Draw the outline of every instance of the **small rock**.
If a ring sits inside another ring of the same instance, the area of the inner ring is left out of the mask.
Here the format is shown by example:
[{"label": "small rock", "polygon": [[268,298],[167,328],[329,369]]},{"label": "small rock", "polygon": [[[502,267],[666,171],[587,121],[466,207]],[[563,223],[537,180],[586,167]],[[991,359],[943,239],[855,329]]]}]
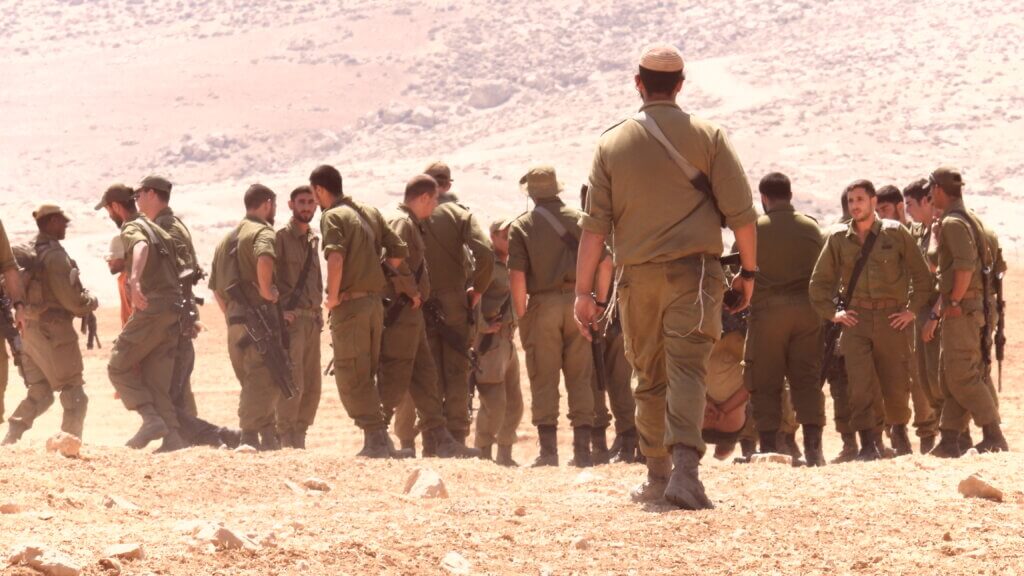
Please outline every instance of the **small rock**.
[{"label": "small rock", "polygon": [[324,492],[328,492],[331,490],[331,486],[323,480],[315,477],[310,477],[303,481],[303,486],[307,488],[307,489]]},{"label": "small rock", "polygon": [[405,482],[405,494],[414,498],[448,498],[448,488],[445,487],[444,482],[439,474],[428,468],[418,468],[413,470],[409,477]]},{"label": "small rock", "polygon": [[112,496],[109,495],[104,497],[103,504],[107,509],[117,508],[130,511],[137,511],[141,510],[139,507],[130,501],[122,497],[116,495]]},{"label": "small rock", "polygon": [[296,569],[303,573],[307,573],[310,568],[308,561],[304,560],[299,560],[296,564]]},{"label": "small rock", "polygon": [[55,515],[52,511],[42,511],[37,516],[40,520],[47,521],[53,519]]},{"label": "small rock", "polygon": [[144,558],[145,554],[142,545],[137,543],[133,544],[120,544],[107,547],[103,554],[109,557],[126,560],[136,560]]},{"label": "small rock", "polygon": [[117,576],[121,573],[122,567],[120,561],[115,558],[102,558],[98,563],[102,570],[109,573],[113,576]]},{"label": "small rock", "polygon": [[251,539],[232,530],[221,526],[214,534],[214,543],[218,548],[223,550],[242,549],[248,552],[257,552],[258,546]]},{"label": "small rock", "polygon": [[284,484],[287,488],[297,495],[304,496],[306,492],[304,489],[294,482],[290,481],[285,481]]},{"label": "small rock", "polygon": [[947,531],[948,532],[945,532],[943,536],[943,540],[947,542],[951,542],[952,538],[951,533]]},{"label": "small rock", "polygon": [[972,447],[965,451],[964,453],[961,457],[961,458],[968,457],[974,457],[979,455],[979,453],[977,449],[973,447]]},{"label": "small rock", "polygon": [[305,526],[302,522],[298,521],[293,521],[288,524],[292,529],[296,531],[296,532],[301,531],[305,528]]},{"label": "small rock", "polygon": [[518,506],[514,511],[515,516],[517,516],[521,517],[526,515],[526,508],[523,506]]},{"label": "small rock", "polygon": [[776,464],[792,465],[792,458],[790,455],[774,453],[767,453],[763,454],[753,454],[751,457],[750,462],[754,464]]},{"label": "small rock", "polygon": [[450,574],[459,575],[468,575],[471,571],[471,566],[468,560],[458,553],[453,551],[446,554],[442,560],[441,565],[444,570]]},{"label": "small rock", "polygon": [[958,488],[960,493],[966,498],[981,498],[991,500],[997,502],[1003,502],[1003,492],[990,484],[986,481],[978,474],[973,474],[960,482]]},{"label": "small rock", "polygon": [[592,482],[600,478],[600,477],[589,470],[584,470],[577,474],[573,481],[575,485],[580,485]]},{"label": "small rock", "polygon": [[21,505],[13,503],[8,503],[0,505],[0,514],[18,514],[24,511],[24,509]]},{"label": "small rock", "polygon": [[16,547],[9,556],[8,565],[24,564],[48,576],[79,576],[81,568],[73,559],[59,552],[48,550],[37,544],[24,544]]},{"label": "small rock", "polygon": [[254,454],[258,452],[256,448],[252,446],[246,444],[243,444],[234,449],[234,453],[245,454]]},{"label": "small rock", "polygon": [[571,544],[571,548],[578,550],[588,550],[590,547],[590,542],[588,538],[584,537],[578,537],[573,540]]},{"label": "small rock", "polygon": [[58,452],[63,456],[69,458],[78,458],[80,455],[80,451],[82,443],[80,439],[74,435],[63,432],[59,432],[58,434],[48,439],[46,445],[47,452]]}]

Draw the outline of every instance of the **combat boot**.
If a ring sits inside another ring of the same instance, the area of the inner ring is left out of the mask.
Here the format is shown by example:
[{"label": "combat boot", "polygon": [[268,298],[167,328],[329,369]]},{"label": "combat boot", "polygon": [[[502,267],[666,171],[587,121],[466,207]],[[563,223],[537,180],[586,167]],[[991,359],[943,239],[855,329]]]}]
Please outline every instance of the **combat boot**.
[{"label": "combat boot", "polygon": [[959,443],[961,435],[960,431],[944,430],[940,430],[940,442],[928,453],[932,456],[943,458],[959,458],[961,454]]},{"label": "combat boot", "polygon": [[912,454],[913,451],[906,424],[899,424],[893,426],[890,433],[892,445],[896,457]]},{"label": "combat boot", "polygon": [[164,421],[157,413],[151,404],[146,404],[138,407],[137,411],[143,420],[139,429],[133,437],[127,441],[126,446],[135,449],[141,449],[147,446],[151,442],[162,438],[168,434],[169,430]]},{"label": "combat boot", "polygon": [[28,427],[19,422],[9,421],[9,425],[7,433],[1,445],[12,445],[18,442]]},{"label": "combat boot", "polygon": [[633,502],[642,503],[649,503],[663,501],[672,470],[672,464],[669,455],[660,457],[647,457],[647,477],[645,481],[631,490],[630,497]]},{"label": "combat boot", "polygon": [[920,437],[920,454],[929,454],[934,447],[936,443],[936,434]]},{"label": "combat boot", "polygon": [[415,449],[396,448],[392,438],[385,427],[384,432],[388,453],[390,458],[399,459],[408,459],[415,458]]},{"label": "combat boot", "polygon": [[64,388],[60,394],[60,399],[63,409],[63,413],[61,430],[80,439],[82,438],[84,427],[84,421],[87,413],[88,403],[88,398],[85,393],[83,387],[78,386]]},{"label": "combat boot", "polygon": [[998,423],[994,423],[982,427],[983,437],[982,441],[977,444],[975,448],[979,453],[998,452],[1004,452],[1009,451],[1008,444],[1004,436]]},{"label": "combat boot", "polygon": [[[404,451],[410,451],[415,459],[416,449],[415,439],[400,439],[400,449]],[[427,456],[424,447],[423,457]],[[424,446],[426,443],[424,439]]]},{"label": "combat boot", "polygon": [[519,467],[519,465],[512,457],[512,445],[501,445],[499,444],[497,448],[497,455],[495,463],[501,466],[510,467]]},{"label": "combat boot", "polygon": [[183,440],[176,429],[172,429],[163,437],[161,445],[154,453],[168,453],[183,449],[188,447],[187,443]]},{"label": "combat boot", "polygon": [[389,438],[386,430],[382,428],[377,428],[373,429],[364,429],[364,446],[357,456],[376,459],[386,459],[391,457],[391,450],[389,450]]},{"label": "combat boot", "polygon": [[851,432],[849,433],[842,433],[841,436],[843,443],[843,447],[839,455],[830,462],[833,464],[840,464],[854,461],[859,453],[859,448],[856,434]]},{"label": "combat boot", "polygon": [[788,455],[792,458],[794,465],[802,465],[803,461],[801,460],[803,455],[796,441],[795,433],[780,433],[778,437],[778,447],[780,453]]},{"label": "combat boot", "polygon": [[487,445],[479,448],[480,452],[480,459],[482,460],[493,461],[493,445]]},{"label": "combat boot", "polygon": [[863,430],[858,432],[860,439],[861,449],[856,457],[856,461],[863,462],[868,462],[878,460],[882,458],[878,448],[878,441],[876,437],[876,433],[874,429]]},{"label": "combat boot", "polygon": [[302,428],[299,428],[292,431],[292,447],[296,449],[305,450],[306,448],[306,429]]},{"label": "combat boot", "polygon": [[590,449],[593,465],[609,464],[611,455],[607,445],[606,432],[606,427],[593,427],[591,430]]},{"label": "combat boot", "polygon": [[763,454],[774,453],[778,453],[777,443],[778,431],[774,430],[768,431],[759,431],[759,444],[760,448],[757,452]]},{"label": "combat boot", "polygon": [[822,426],[805,424],[803,427],[803,439],[806,465],[809,467],[820,467],[826,465],[822,447],[822,436],[823,430]]},{"label": "combat boot", "polygon": [[530,467],[558,466],[557,435],[557,427],[554,425],[541,425],[537,427],[538,429],[538,439],[540,448],[540,452],[530,465]]},{"label": "combat boot", "polygon": [[968,450],[974,447],[974,445],[971,433],[969,426],[968,428],[960,434],[958,441],[959,451],[961,456],[965,454]]},{"label": "combat boot", "polygon": [[[638,434],[636,428],[631,428],[617,435],[613,444],[613,451],[614,453],[610,459],[610,462],[634,463],[637,461],[638,443]],[[615,444],[620,445],[616,451],[614,448]]]},{"label": "combat boot", "polygon": [[436,452],[434,444],[431,438],[426,435],[422,435],[422,458],[432,457],[436,457]]},{"label": "combat boot", "polygon": [[757,441],[745,438],[739,441],[741,451],[741,455],[733,459],[733,464],[745,464],[750,463],[750,459],[757,450]]},{"label": "combat boot", "polygon": [[292,430],[285,430],[278,434],[277,436],[280,444],[280,448],[285,449],[294,449],[294,438]]},{"label": "combat boot", "polygon": [[460,430],[455,430],[453,431],[449,431],[450,435],[454,441],[462,445],[462,446],[466,446],[466,440],[468,436],[468,431]]},{"label": "combat boot", "polygon": [[[896,452],[893,448],[886,446],[884,436],[883,429],[880,427],[874,430],[873,434],[878,452],[882,459],[891,459],[896,456]],[[891,435],[891,428],[890,433]]]},{"label": "combat boot", "polygon": [[687,510],[695,510],[714,509],[713,505],[706,495],[703,485],[699,479],[698,470],[700,455],[695,448],[676,443],[672,448],[673,471],[664,492],[665,499],[670,503]]},{"label": "combat boot", "polygon": [[735,440],[728,442],[721,442],[715,445],[714,452],[714,458],[721,461],[724,461],[730,457],[735,450],[736,444]]},{"label": "combat boot", "polygon": [[248,446],[257,450],[260,446],[259,431],[249,431],[241,430],[239,438],[239,446]]},{"label": "combat boot", "polygon": [[218,438],[221,444],[231,449],[237,448],[241,442],[241,431],[239,430],[226,427],[222,427],[217,431]]},{"label": "combat boot", "polygon": [[591,451],[592,427],[588,426],[579,426],[573,428],[573,456],[568,465],[580,468],[592,467],[594,464]]},{"label": "combat boot", "polygon": [[276,451],[281,449],[281,443],[273,423],[261,429],[259,433],[261,441],[259,448],[260,451]]},{"label": "combat boot", "polygon": [[424,432],[424,441],[429,435],[433,438],[432,443],[437,458],[480,458],[480,451],[474,448],[470,448],[461,443],[443,426],[439,426]]}]

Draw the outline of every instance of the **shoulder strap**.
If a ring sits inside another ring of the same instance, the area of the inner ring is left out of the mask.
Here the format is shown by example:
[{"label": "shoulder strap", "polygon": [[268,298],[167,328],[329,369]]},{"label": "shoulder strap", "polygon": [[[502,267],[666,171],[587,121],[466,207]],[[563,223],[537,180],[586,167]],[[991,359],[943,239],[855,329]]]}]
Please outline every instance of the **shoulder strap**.
[{"label": "shoulder strap", "polygon": [[851,274],[850,279],[845,291],[845,294],[841,296],[841,302],[844,307],[850,302],[860,276],[867,262],[870,253],[877,239],[878,234],[873,231],[868,234],[865,240]]},{"label": "shoulder strap", "polygon": [[156,233],[154,229],[146,219],[141,217],[135,220],[143,230],[148,238],[152,247],[160,254],[163,264],[168,270],[175,281],[181,280],[176,259],[173,253]]},{"label": "shoulder strap", "polygon": [[574,254],[578,253],[579,243],[579,239],[569,232],[565,226],[559,221],[557,217],[544,207],[540,205],[535,205],[533,212],[541,215],[546,222],[550,225],[559,236],[563,242],[570,250]]},{"label": "shoulder strap", "polygon": [[373,227],[361,210],[353,201],[346,199],[348,201],[344,203],[349,206],[356,213],[365,232],[367,232],[373,240],[378,253],[380,253],[382,249],[380,241]]},{"label": "shoulder strap", "polygon": [[307,254],[304,263],[292,292],[284,306],[283,310],[289,311],[294,310],[298,302],[299,297],[303,291],[311,269],[316,249],[311,241],[309,244]]}]

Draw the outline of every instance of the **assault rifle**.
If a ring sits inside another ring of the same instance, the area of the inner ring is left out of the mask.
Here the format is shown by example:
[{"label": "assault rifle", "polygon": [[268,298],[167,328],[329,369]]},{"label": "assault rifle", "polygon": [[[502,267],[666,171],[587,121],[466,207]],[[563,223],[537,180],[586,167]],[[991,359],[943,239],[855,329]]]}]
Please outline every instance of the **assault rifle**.
[{"label": "assault rifle", "polygon": [[94,347],[102,349],[102,345],[98,334],[97,319],[94,312],[90,312],[81,318],[80,331],[83,334],[87,335],[87,349],[91,351]]},{"label": "assault rifle", "polygon": [[23,345],[22,338],[15,323],[15,316],[12,299],[6,293],[0,292],[0,333],[7,342],[11,351],[11,356],[14,364],[18,369],[20,375],[24,378],[24,370],[22,361]]},{"label": "assault rifle", "polygon": [[594,368],[596,375],[597,388],[601,391],[608,390],[608,374],[606,362],[606,358],[607,342],[605,334],[601,330],[590,327],[591,339],[591,344]]},{"label": "assault rifle", "polygon": [[292,364],[288,350],[286,333],[283,328],[284,324],[280,309],[275,305],[262,303],[257,305],[251,304],[245,294],[240,283],[234,283],[226,289],[227,296],[244,308],[245,317],[244,324],[249,340],[243,341],[242,346],[253,345],[262,357],[272,377],[285,399],[290,399],[298,395],[292,376]]},{"label": "assault rifle", "polygon": [[429,328],[437,332],[444,344],[461,356],[469,361],[470,365],[474,372],[480,369],[478,360],[470,351],[469,347],[464,338],[451,327],[447,325],[447,317],[439,301],[435,299],[430,299],[422,305],[426,321]]},{"label": "assault rifle", "polygon": [[[996,357],[998,369],[998,391],[1002,392],[1002,365],[1005,355],[1006,336],[1005,335],[1005,305],[1003,285],[1004,273],[1000,272],[995,274],[993,282],[996,299],[996,314],[997,314],[995,335],[994,340]],[[999,260],[1003,259],[1000,249]]]}]

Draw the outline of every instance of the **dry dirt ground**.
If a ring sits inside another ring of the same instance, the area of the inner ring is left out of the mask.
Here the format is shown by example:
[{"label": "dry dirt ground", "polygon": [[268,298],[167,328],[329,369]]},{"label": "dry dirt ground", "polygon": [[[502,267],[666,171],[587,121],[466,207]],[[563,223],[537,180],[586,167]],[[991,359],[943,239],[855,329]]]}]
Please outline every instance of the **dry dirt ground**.
[{"label": "dry dirt ground", "polygon": [[[0,516],[0,575],[36,573],[26,567],[5,567],[6,552],[22,542],[37,542],[80,563],[84,574],[104,574],[99,562],[109,545],[140,542],[146,558],[123,563],[123,574],[729,574],[872,574],[876,573],[1017,574],[1024,563],[1024,495],[1021,483],[1024,462],[1017,453],[975,456],[949,462],[917,455],[877,463],[837,465],[811,470],[772,465],[742,466],[705,459],[701,474],[717,509],[698,513],[630,504],[627,490],[644,477],[640,465],[606,465],[582,472],[572,468],[510,470],[482,461],[366,461],[352,456],[360,446],[360,434],[345,416],[331,381],[327,381],[318,421],[310,433],[310,450],[251,455],[201,447],[163,456],[121,447],[139,422],[114,399],[104,371],[116,320],[112,310],[104,310],[100,322],[105,349],[86,353],[86,380],[92,400],[82,459],[67,459],[45,452],[45,440],[59,426],[59,410],[51,410],[17,447],[0,449],[0,504],[17,504],[23,511]],[[215,422],[233,423],[238,389],[224,353],[222,320],[207,306],[207,322],[213,330],[201,336],[195,386],[203,414]],[[1010,446],[1023,447],[1020,344],[1014,339],[1009,347],[1002,406]],[[218,551],[192,537],[197,523],[218,523],[252,538],[258,549]],[[421,465],[437,471],[447,485],[448,499],[415,499],[402,495],[406,478]],[[980,473],[1007,494],[1003,503],[961,497],[957,484],[972,473]],[[534,455],[536,438],[526,416],[515,455],[522,463]],[[333,488],[326,494],[287,486],[313,476],[325,480]],[[16,379],[7,392],[8,413],[24,394]],[[139,508],[108,507],[107,497],[123,498]],[[570,432],[563,423],[561,454],[568,460]],[[830,457],[838,451],[838,437],[828,434],[825,448]],[[1024,323],[1014,320],[1009,327],[1010,338],[1022,333]],[[1023,285],[1010,286],[1011,307]]]}]

